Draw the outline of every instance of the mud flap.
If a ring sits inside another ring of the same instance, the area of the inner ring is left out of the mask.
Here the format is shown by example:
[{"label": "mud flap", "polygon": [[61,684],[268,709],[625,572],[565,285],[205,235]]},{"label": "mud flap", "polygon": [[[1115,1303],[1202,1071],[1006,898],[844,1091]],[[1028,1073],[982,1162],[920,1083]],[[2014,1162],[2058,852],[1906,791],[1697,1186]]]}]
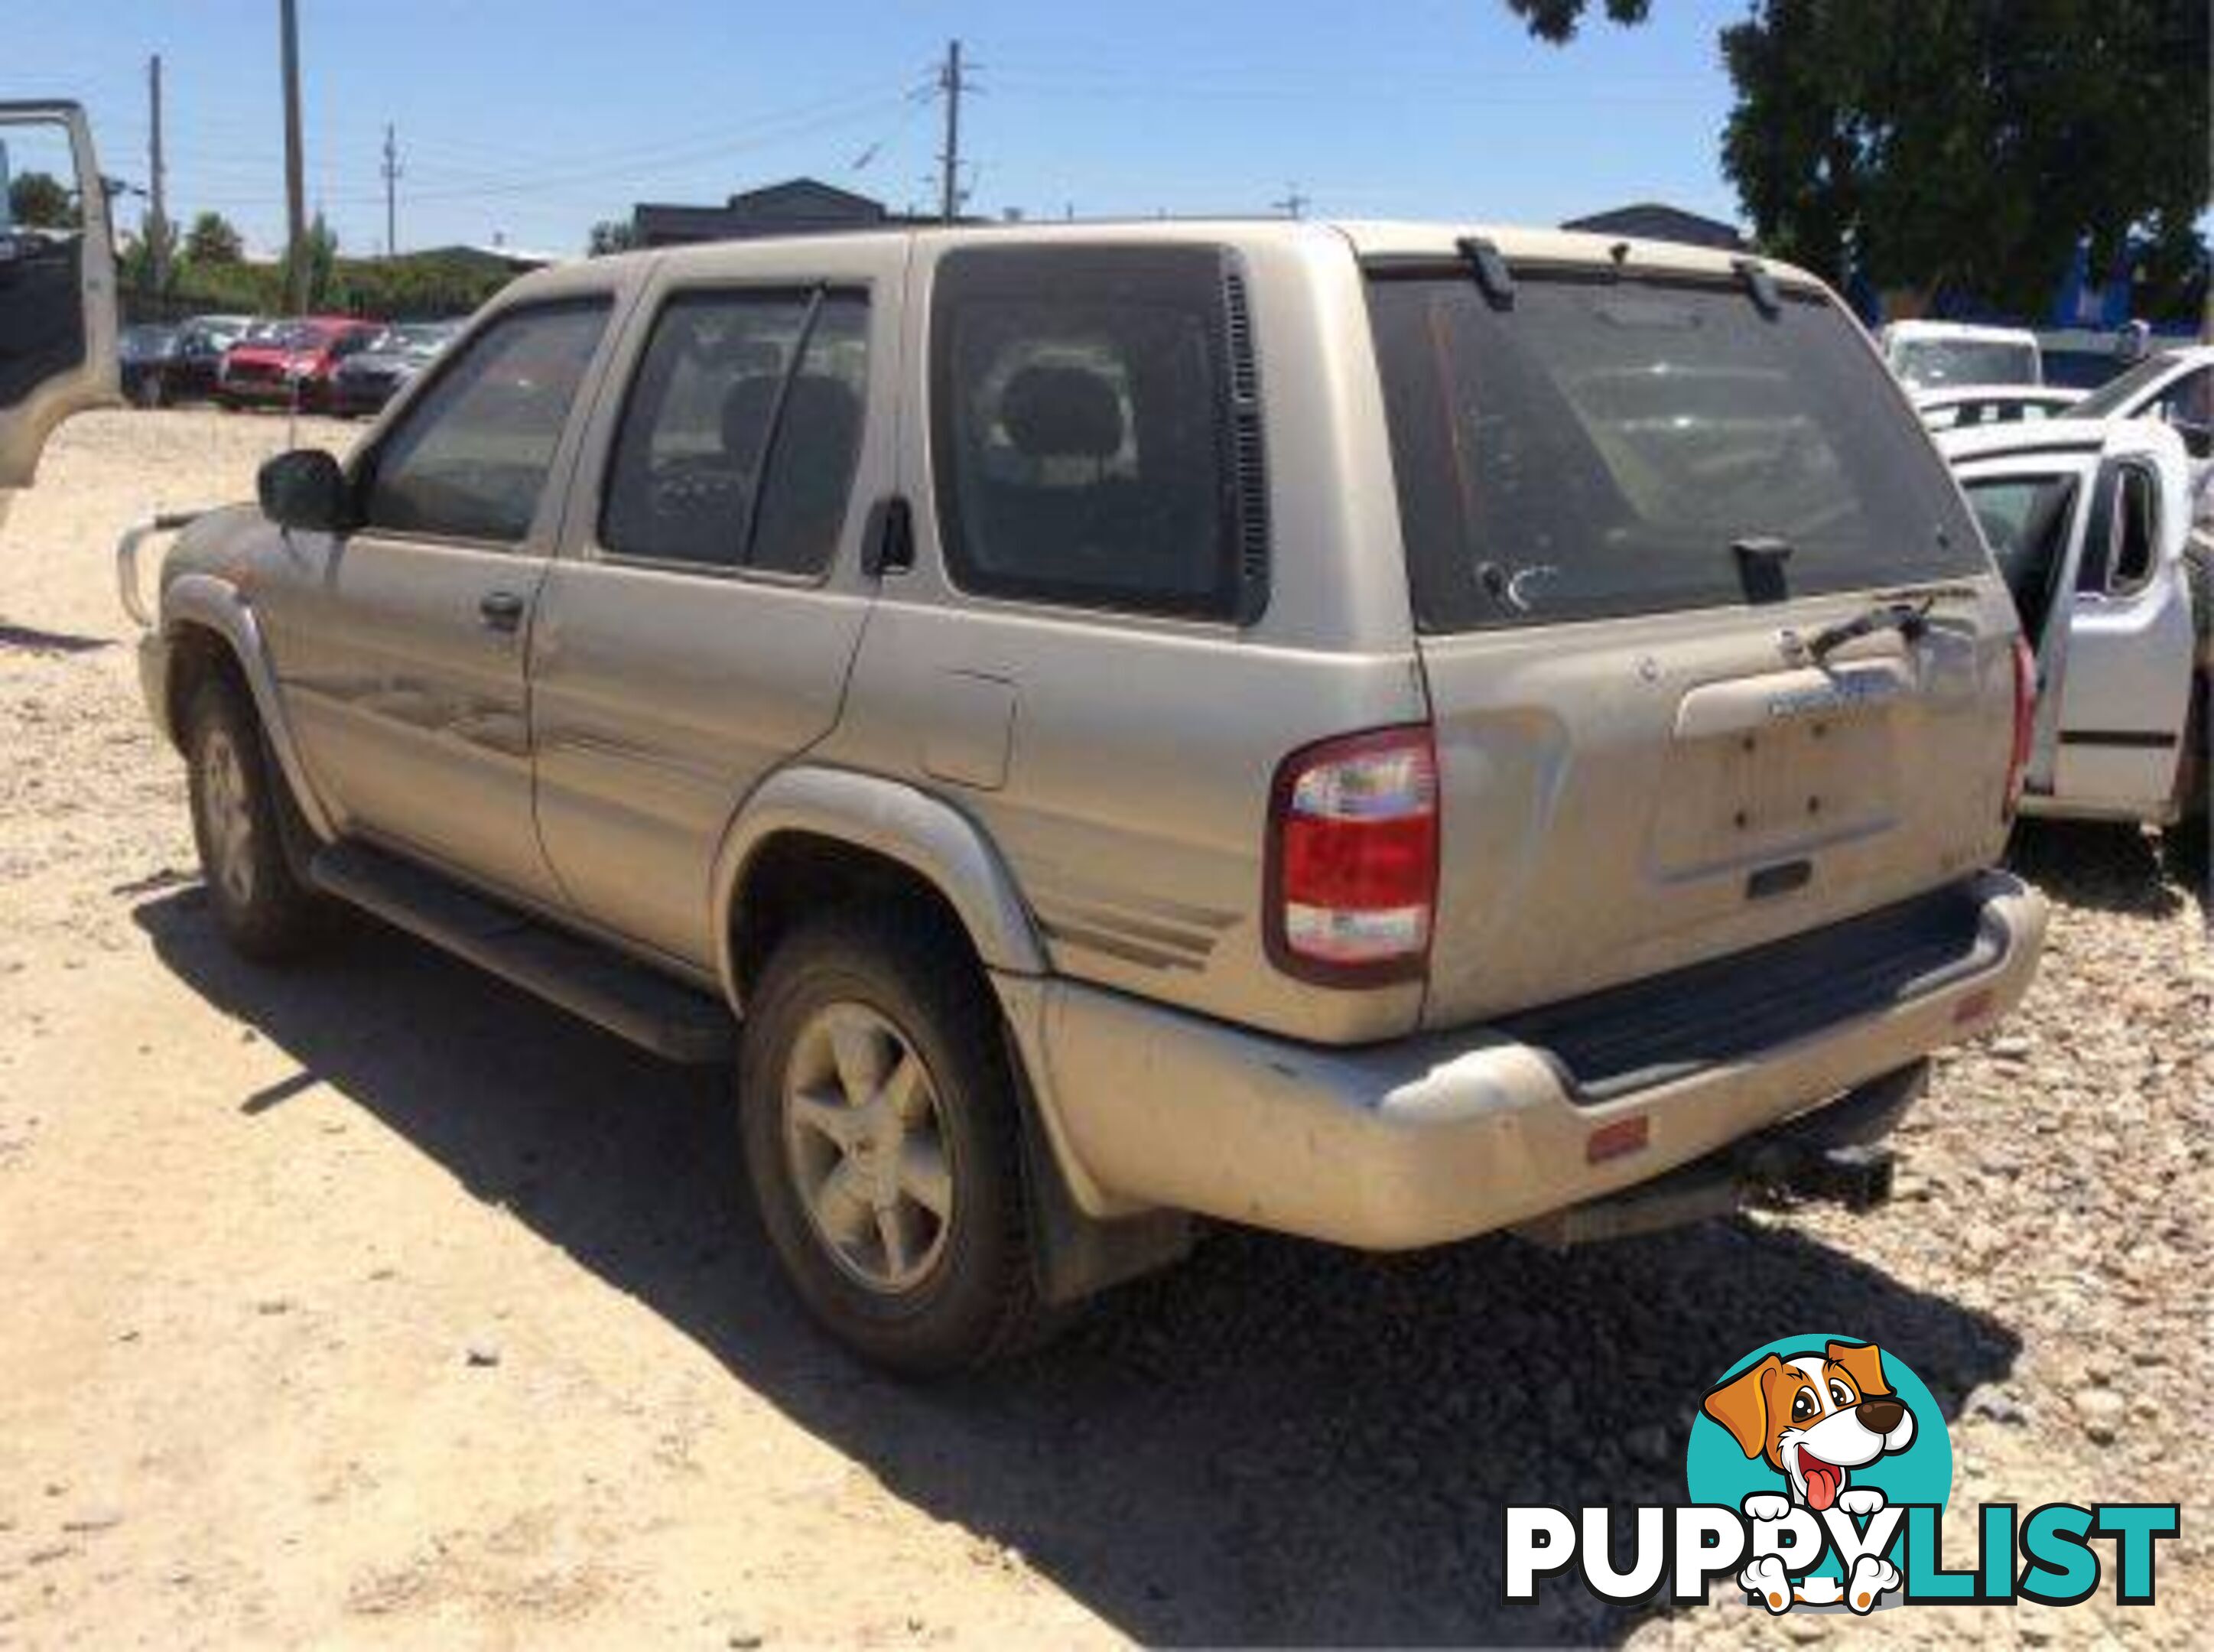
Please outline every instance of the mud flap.
[{"label": "mud flap", "polygon": [[1183,1211],[1158,1210],[1106,1221],[1085,1213],[1071,1195],[1041,1126],[1016,1042],[1009,1037],[1009,1056],[1020,1097],[1027,1213],[1033,1266],[1040,1300],[1049,1306],[1066,1306],[1181,1260],[1191,1249],[1195,1237],[1195,1220]]}]

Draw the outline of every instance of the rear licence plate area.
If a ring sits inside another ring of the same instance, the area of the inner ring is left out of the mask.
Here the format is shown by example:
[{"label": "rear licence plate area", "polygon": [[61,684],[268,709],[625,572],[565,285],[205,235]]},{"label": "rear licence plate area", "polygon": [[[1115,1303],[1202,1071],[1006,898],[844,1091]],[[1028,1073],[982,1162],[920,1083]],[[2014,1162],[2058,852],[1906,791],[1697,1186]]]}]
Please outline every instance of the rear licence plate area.
[{"label": "rear licence plate area", "polygon": [[1822,847],[1881,832],[1895,822],[1899,792],[1898,719],[1911,713],[1905,674],[1881,664],[1829,675],[1813,670],[1757,676],[1692,688],[1681,701],[1652,831],[1653,868],[1663,877],[1688,878],[1780,862]]}]

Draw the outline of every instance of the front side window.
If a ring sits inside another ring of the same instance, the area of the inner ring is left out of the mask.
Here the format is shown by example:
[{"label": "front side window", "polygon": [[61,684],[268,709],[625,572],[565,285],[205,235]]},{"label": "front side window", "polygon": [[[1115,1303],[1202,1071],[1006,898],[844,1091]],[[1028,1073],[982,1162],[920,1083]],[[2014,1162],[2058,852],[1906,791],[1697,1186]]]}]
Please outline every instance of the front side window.
[{"label": "front side window", "polygon": [[364,497],[364,526],[392,532],[512,543],[528,536],[562,432],[604,327],[609,305],[602,299],[517,309],[492,322],[411,407],[401,422],[368,462]]},{"label": "front side window", "polygon": [[1518,278],[1510,308],[1495,308],[1473,278],[1379,272],[1370,285],[1370,303],[1417,619],[1429,631],[1555,623],[1745,603],[1749,598],[1738,544],[1780,540],[1790,551],[1783,573],[1789,595],[1802,596],[1976,574],[1988,565],[1939,457],[1846,315],[1824,298],[1786,293],[1771,317],[1741,288],[1565,273]]},{"label": "front side window", "polygon": [[1189,617],[1234,617],[1245,591],[1238,553],[1239,493],[1234,458],[1223,255],[1214,248],[969,248],[947,255],[937,269],[932,336],[933,444],[938,512],[950,573],[968,591],[1080,607]]},{"label": "front side window", "polygon": [[829,566],[847,514],[866,406],[868,304],[865,294],[846,291],[755,291],[679,293],[664,306],[640,363],[615,444],[601,525],[601,543],[614,554],[648,561],[811,575]]}]

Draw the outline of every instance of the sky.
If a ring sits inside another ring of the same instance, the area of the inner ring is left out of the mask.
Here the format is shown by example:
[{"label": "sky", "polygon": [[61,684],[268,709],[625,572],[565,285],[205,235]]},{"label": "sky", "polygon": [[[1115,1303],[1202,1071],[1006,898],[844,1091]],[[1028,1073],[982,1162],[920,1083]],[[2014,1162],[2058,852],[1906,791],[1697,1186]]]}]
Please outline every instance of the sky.
[{"label": "sky", "polygon": [[[1715,42],[1746,0],[1660,0],[1648,25],[1626,30],[1597,18],[1565,49],[1532,41],[1501,0],[1125,0],[1077,6],[1043,0],[300,0],[308,189],[351,253],[383,249],[382,147],[388,121],[397,132],[401,248],[468,242],[575,253],[595,220],[625,216],[638,199],[712,203],[755,186],[807,174],[900,206],[934,204],[942,112],[934,78],[948,39],[962,40],[977,90],[962,107],[968,210],[1043,217],[1268,212],[1298,195],[1311,215],[1440,217],[1541,224],[1648,198],[1734,220],[1737,203],[1716,159],[1731,91]],[[10,0],[0,19],[0,98],[75,96],[90,108],[104,171],[143,186],[148,175],[147,57],[163,57],[170,216],[220,210],[258,250],[282,243],[284,177],[276,0]]]}]

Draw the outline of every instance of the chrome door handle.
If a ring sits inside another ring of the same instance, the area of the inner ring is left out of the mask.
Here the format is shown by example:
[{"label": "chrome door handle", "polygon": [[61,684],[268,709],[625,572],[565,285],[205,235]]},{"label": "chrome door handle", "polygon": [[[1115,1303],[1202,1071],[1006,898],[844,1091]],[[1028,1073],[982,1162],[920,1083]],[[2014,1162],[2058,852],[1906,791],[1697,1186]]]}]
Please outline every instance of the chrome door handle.
[{"label": "chrome door handle", "polygon": [[519,627],[526,606],[523,597],[511,592],[495,590],[486,595],[480,600],[479,611],[481,621],[487,628],[504,633],[512,633]]}]

